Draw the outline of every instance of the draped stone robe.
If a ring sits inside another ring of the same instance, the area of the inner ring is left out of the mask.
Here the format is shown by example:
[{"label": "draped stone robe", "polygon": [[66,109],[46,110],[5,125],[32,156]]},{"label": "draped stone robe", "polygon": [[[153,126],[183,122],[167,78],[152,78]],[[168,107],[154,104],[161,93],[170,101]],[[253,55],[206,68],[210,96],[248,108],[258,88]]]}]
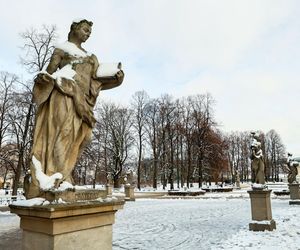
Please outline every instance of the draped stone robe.
[{"label": "draped stone robe", "polygon": [[[99,78],[96,74],[99,64],[95,55],[88,55],[84,57],[76,57],[69,54],[61,49],[56,48],[53,54],[46,73],[39,74],[35,81],[33,90],[34,100],[38,106],[36,116],[36,122],[33,141],[32,155],[41,163],[42,170],[48,177],[56,173],[61,173],[63,177],[59,182],[66,181],[73,183],[71,174],[79,155],[91,138],[92,130],[96,121],[93,112],[93,108],[100,90],[107,89],[120,85],[123,79],[115,77]],[[36,177],[36,169],[31,163],[31,182],[25,197],[30,198],[38,196],[40,192],[39,183]],[[72,78],[68,77],[54,77],[56,71],[69,68],[72,72],[76,73]]]}]

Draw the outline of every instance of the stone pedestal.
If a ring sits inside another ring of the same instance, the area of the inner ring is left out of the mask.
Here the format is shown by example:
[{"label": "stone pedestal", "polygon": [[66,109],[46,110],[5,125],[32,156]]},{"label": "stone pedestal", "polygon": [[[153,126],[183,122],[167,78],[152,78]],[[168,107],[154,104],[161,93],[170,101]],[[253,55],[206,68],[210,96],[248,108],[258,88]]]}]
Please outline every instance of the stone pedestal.
[{"label": "stone pedestal", "polygon": [[251,190],[247,192],[250,194],[251,206],[252,221],[249,225],[249,230],[254,231],[264,231],[266,230],[271,231],[275,229],[276,229],[276,224],[274,220],[272,219],[271,200],[270,198],[271,190]]},{"label": "stone pedestal", "polygon": [[112,186],[108,184],[106,186],[106,190],[107,196],[112,196]]},{"label": "stone pedestal", "polygon": [[134,187],[129,184],[126,184],[125,187],[125,201],[135,201],[134,188]]},{"label": "stone pedestal", "polygon": [[298,183],[291,183],[293,184],[289,184],[290,195],[290,199],[291,199],[289,202],[290,205],[300,205],[300,184]]},{"label": "stone pedestal", "polygon": [[28,207],[24,206],[10,205],[11,212],[17,214],[21,219],[20,226],[23,230],[22,241],[22,250],[51,250],[86,249],[86,250],[95,249],[112,250],[112,224],[114,223],[115,213],[119,209],[123,208],[124,202],[120,201],[112,202],[88,201],[90,202],[80,202],[64,204],[46,205],[34,206]]}]

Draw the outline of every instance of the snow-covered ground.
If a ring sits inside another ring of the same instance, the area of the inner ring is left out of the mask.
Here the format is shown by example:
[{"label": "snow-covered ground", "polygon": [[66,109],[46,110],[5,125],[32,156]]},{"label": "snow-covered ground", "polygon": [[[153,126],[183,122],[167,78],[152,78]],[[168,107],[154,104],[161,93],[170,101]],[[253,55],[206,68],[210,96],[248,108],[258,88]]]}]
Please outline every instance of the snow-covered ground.
[{"label": "snow-covered ground", "polygon": [[20,221],[18,216],[7,211],[8,212],[0,212],[0,249],[3,250],[10,250],[12,249],[17,250],[21,249],[21,231],[19,228]]},{"label": "snow-covered ground", "polygon": [[137,200],[136,202],[126,203],[124,209],[118,212],[116,216],[116,222],[114,226],[113,246],[113,250],[126,249],[239,249],[300,249],[300,207],[296,206],[289,206],[287,200],[281,200],[277,199],[272,201],[273,213],[273,217],[277,224],[277,230],[272,232],[253,232],[248,230],[248,225],[251,219],[250,204],[250,199],[226,199],[194,200]]},{"label": "snow-covered ground", "polygon": [[[290,206],[287,199],[272,199],[273,218],[276,222],[277,228],[274,232],[253,232],[248,230],[248,225],[251,220],[250,204],[250,200],[242,196],[222,198],[218,197],[210,199],[138,199],[134,202],[127,202],[122,210],[118,211],[113,229],[113,250],[130,249],[151,249],[155,250],[174,249],[214,249],[300,249],[300,206]],[[20,249],[20,238],[19,221],[18,217],[7,212],[0,212],[0,249],[12,249],[16,250]]]}]

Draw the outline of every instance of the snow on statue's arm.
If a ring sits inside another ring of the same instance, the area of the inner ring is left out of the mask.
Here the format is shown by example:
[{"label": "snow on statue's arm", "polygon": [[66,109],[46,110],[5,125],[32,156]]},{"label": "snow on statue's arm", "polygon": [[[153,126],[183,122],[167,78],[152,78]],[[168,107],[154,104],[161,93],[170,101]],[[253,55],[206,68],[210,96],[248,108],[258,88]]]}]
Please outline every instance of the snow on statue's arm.
[{"label": "snow on statue's arm", "polygon": [[122,66],[120,62],[118,63],[102,63],[98,64],[97,70],[95,76],[96,80],[100,81],[102,85],[101,86],[101,90],[105,90],[117,87],[118,86],[123,82],[124,77],[124,73],[121,69]]}]

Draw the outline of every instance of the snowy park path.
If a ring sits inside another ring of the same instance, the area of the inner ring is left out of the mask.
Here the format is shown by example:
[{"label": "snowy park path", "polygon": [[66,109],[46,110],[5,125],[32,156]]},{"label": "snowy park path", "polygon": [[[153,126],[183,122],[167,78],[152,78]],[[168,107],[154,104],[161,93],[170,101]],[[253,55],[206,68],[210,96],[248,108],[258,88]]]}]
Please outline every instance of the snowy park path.
[{"label": "snowy park path", "polygon": [[252,232],[248,230],[248,225],[251,219],[250,204],[250,199],[217,199],[212,200],[138,200],[134,203],[126,203],[125,208],[117,213],[116,222],[114,226],[113,250],[126,249],[154,249],[158,250],[169,249],[188,250],[201,249],[300,249],[300,206],[289,206],[287,200],[272,200],[273,216],[277,224],[277,230],[272,232]]},{"label": "snowy park path", "polygon": [[216,245],[241,229],[248,226],[250,211],[250,204],[249,200],[233,200],[219,199],[217,200],[138,200],[134,203],[126,203],[125,208],[117,213],[116,220],[114,227],[114,250],[121,249],[210,249],[211,246]]}]

